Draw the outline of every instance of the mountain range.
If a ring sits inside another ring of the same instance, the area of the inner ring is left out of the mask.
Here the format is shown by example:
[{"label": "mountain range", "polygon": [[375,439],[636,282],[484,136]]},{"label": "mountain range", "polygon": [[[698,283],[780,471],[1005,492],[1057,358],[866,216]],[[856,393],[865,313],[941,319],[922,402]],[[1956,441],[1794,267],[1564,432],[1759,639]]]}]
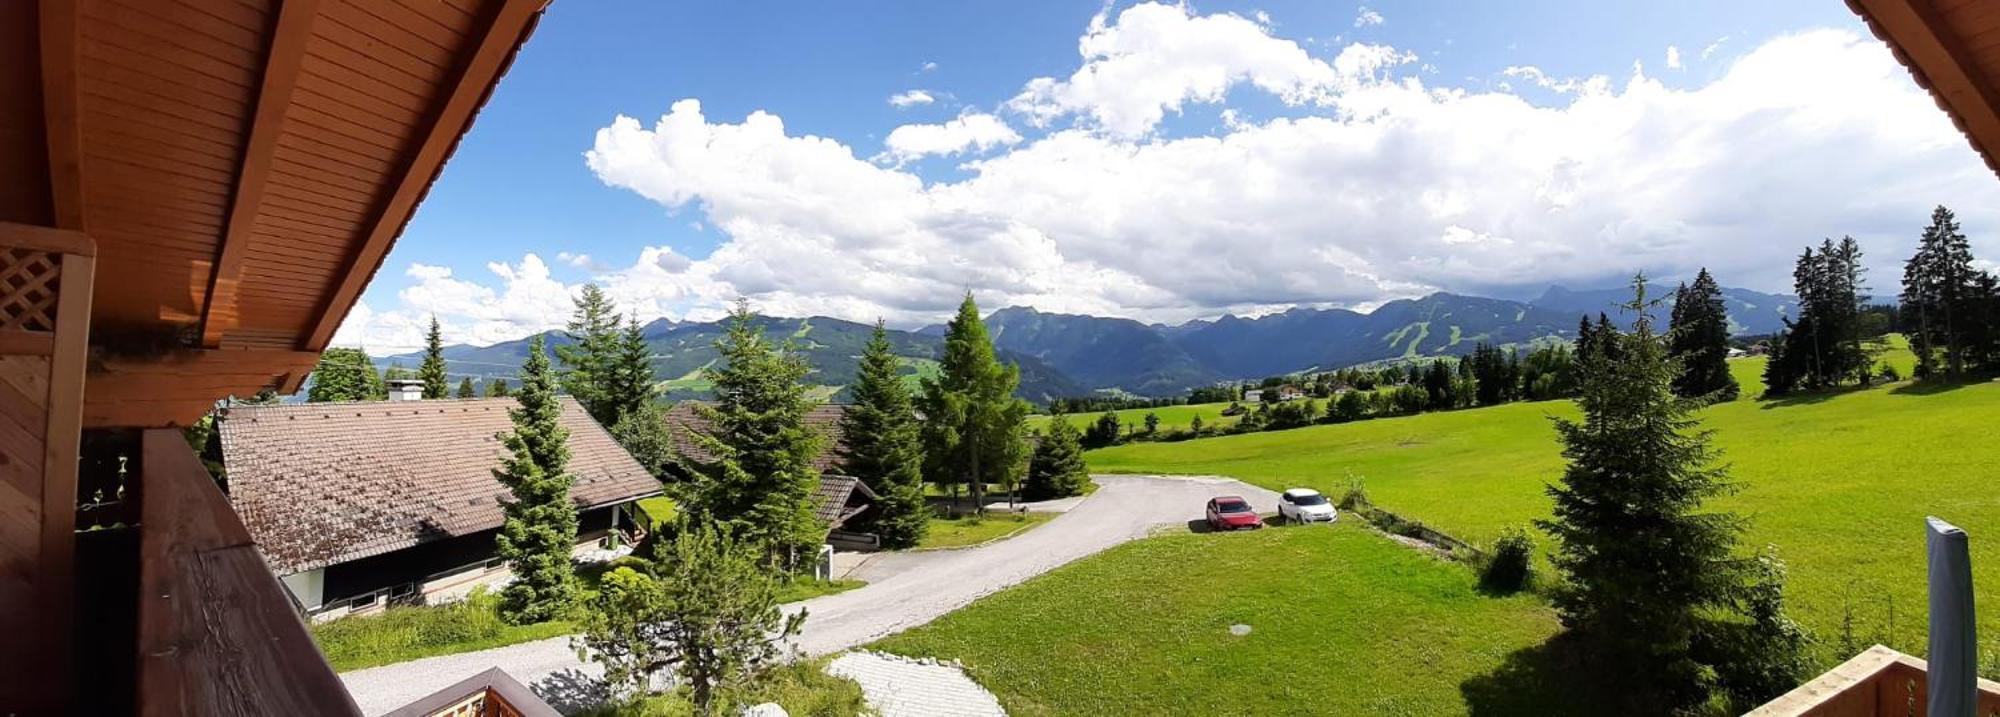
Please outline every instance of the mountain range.
[{"label": "mountain range", "polygon": [[[1526,302],[1445,293],[1388,302],[1369,312],[1300,308],[1252,318],[1228,316],[1173,325],[1143,323],[1129,319],[1050,313],[1020,306],[995,310],[986,320],[1000,358],[1021,368],[1020,396],[1033,402],[1098,393],[1164,397],[1220,382],[1373,363],[1469,353],[1478,342],[1518,346],[1573,337],[1579,317],[1603,312],[1625,327],[1632,320],[1616,307],[1630,296],[1629,289],[1574,291],[1554,286]],[[811,379],[825,397],[838,401],[857,374],[859,356],[872,330],[871,325],[825,317],[759,319],[769,339],[792,342],[812,367]],[[678,322],[660,318],[642,329],[664,394],[673,399],[704,397],[713,389],[702,373],[718,359],[714,343],[724,332],[723,322]],[[528,338],[485,346],[451,345],[443,351],[451,378],[513,378],[527,355]],[[1723,289],[1733,334],[1775,333],[1795,306],[1795,297],[1737,289]],[[909,382],[935,373],[944,333],[942,325],[888,331]],[[378,366],[416,367],[420,352],[376,358]],[[551,348],[568,342],[561,331],[543,334]],[[1658,295],[1671,299],[1671,289],[1655,286]],[[1669,306],[1656,310],[1663,319]]]}]

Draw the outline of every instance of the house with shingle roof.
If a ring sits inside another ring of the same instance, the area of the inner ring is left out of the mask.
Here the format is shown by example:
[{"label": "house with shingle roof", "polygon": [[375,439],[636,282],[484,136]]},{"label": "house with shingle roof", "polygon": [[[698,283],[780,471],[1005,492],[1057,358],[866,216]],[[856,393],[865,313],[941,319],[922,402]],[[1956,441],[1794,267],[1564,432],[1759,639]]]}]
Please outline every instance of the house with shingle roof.
[{"label": "house with shingle roof", "polygon": [[[867,509],[877,494],[860,479],[838,474],[838,451],[844,439],[840,424],[848,406],[828,403],[815,406],[804,415],[804,425],[824,436],[820,451],[812,459],[812,466],[822,474],[815,496],[817,517],[826,524],[830,533],[839,534],[844,526]],[[702,401],[680,401],[662,415],[676,455],[699,461],[710,461],[713,456],[694,439],[695,432],[707,433],[710,423],[695,409]],[[849,534],[853,538],[863,538],[857,534]]]},{"label": "house with shingle roof", "polygon": [[[217,422],[228,496],[266,562],[308,612],[331,615],[375,608],[391,601],[423,602],[453,596],[506,577],[507,571],[495,556],[495,537],[503,519],[501,502],[509,493],[492,474],[507,454],[499,436],[514,427],[507,411],[519,405],[514,398],[487,398],[233,406]],[[636,526],[629,503],[661,492],[662,484],[633,459],[573,398],[563,397],[561,423],[569,432],[571,495],[579,512],[579,551]]]}]

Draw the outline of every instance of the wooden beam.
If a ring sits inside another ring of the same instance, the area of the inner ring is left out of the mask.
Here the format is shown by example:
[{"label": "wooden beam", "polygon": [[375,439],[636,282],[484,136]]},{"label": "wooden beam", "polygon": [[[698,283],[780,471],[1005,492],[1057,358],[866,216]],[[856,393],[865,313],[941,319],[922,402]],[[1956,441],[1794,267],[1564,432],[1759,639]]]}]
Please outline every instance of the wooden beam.
[{"label": "wooden beam", "polygon": [[77,0],[41,0],[39,11],[43,104],[52,201],[56,227],[79,231],[85,230],[82,167],[82,144],[79,107],[79,77],[77,72],[80,40]]},{"label": "wooden beam", "polygon": [[415,147],[408,164],[352,259],[342,280],[323,307],[316,325],[301,347],[314,352],[324,349],[381,263],[476,114],[525,37],[531,31],[547,0],[501,0],[484,32],[460,64],[460,73],[432,114],[426,135]]},{"label": "wooden beam", "polygon": [[255,110],[240,165],[219,254],[207,293],[203,312],[201,344],[212,349],[219,346],[226,331],[238,324],[237,302],[245,255],[261,204],[286,115],[318,9],[318,0],[284,0],[269,44]]},{"label": "wooden beam", "polygon": [[[43,704],[30,704],[27,712],[63,713],[74,703],[76,678],[74,666],[74,517],[85,354],[88,342],[94,260],[91,256],[60,252],[62,277],[58,293],[56,329],[51,351],[42,467],[40,544],[35,581],[39,603],[38,634],[21,641],[37,655],[29,676],[43,693]],[[95,249],[86,237],[77,242],[86,225],[79,96],[80,14],[77,0],[41,0],[37,10],[43,116],[53,225],[69,234],[32,233],[13,228],[8,234],[24,241],[48,242],[47,246]]]},{"label": "wooden beam", "polygon": [[[84,374],[88,359],[88,343],[96,258],[65,253],[61,260],[54,342],[50,358],[47,427],[45,442],[42,523],[42,560],[46,575],[61,581],[56,589],[45,589],[44,620],[57,643],[46,646],[49,655],[69,656],[73,640],[73,602],[69,586],[74,584],[75,515],[80,454],[80,433],[85,389]],[[52,685],[66,695],[73,687],[70,669],[57,669],[64,677]]]},{"label": "wooden beam", "polygon": [[316,363],[319,355],[309,352],[249,349],[198,350],[161,357],[137,358],[107,358],[93,363],[88,379],[82,422],[85,427],[156,427],[189,425],[212,407],[219,398],[230,395],[247,397],[270,385],[295,385]]},{"label": "wooden beam", "polygon": [[1920,85],[1930,90],[1937,102],[1996,173],[2000,173],[2000,88],[1995,88],[1963,45],[1964,41],[1927,0],[1848,0],[1849,7],[1864,17],[1876,35],[1889,43]]},{"label": "wooden beam", "polygon": [[96,256],[95,241],[81,231],[7,222],[0,222],[0,246],[23,248],[52,253],[86,256]]}]

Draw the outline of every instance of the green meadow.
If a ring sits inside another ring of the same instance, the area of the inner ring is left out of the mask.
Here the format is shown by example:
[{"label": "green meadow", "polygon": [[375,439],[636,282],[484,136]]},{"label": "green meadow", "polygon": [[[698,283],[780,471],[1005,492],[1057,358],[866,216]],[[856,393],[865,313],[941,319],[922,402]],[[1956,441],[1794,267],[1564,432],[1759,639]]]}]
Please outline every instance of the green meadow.
[{"label": "green meadow", "polygon": [[1535,595],[1496,597],[1481,594],[1471,570],[1415,551],[1352,524],[1221,534],[1178,534],[1132,542],[1064,567],[869,647],[897,654],[956,658],[1015,715],[1314,714],[1432,715],[1474,712],[1513,714],[1525,700],[1546,715],[1553,690],[1514,677],[1513,667],[1558,629],[1554,613]]},{"label": "green meadow", "polygon": [[[1751,519],[1745,550],[1771,545],[1789,565],[1792,615],[1817,632],[1827,660],[1834,659],[1844,618],[1852,614],[1855,639],[1922,654],[1925,642],[1924,516],[1938,515],[1970,531],[1981,605],[2000,605],[2000,447],[1989,436],[2000,415],[2000,384],[1933,386],[1908,383],[1778,400],[1756,400],[1762,359],[1745,359],[1734,364],[1746,396],[1700,412],[1739,490],[1713,504]],[[1301,485],[1337,495],[1360,480],[1375,504],[1477,543],[1490,541],[1508,526],[1526,526],[1550,513],[1545,487],[1559,478],[1563,466],[1550,418],[1577,416],[1571,402],[1550,401],[1171,443],[1133,443],[1086,454],[1095,472],[1227,475],[1276,490]],[[1908,376],[1910,356],[1900,343],[1886,347],[1884,358]],[[2000,610],[1986,610],[1980,625],[1983,635],[2000,635]]]},{"label": "green meadow", "polygon": [[[1167,406],[1154,408],[1140,408],[1115,411],[1121,424],[1143,430],[1145,416],[1149,413],[1156,413],[1160,419],[1160,431],[1189,429],[1194,417],[1198,415],[1202,418],[1205,429],[1210,430],[1234,424],[1239,418],[1222,416],[1221,412],[1228,407],[1230,403],[1208,403]],[[1101,415],[1102,411],[1094,413],[1070,414],[1067,419],[1081,431]],[[1030,429],[1040,429],[1052,420],[1052,416],[1039,414],[1028,417],[1027,424]]]}]

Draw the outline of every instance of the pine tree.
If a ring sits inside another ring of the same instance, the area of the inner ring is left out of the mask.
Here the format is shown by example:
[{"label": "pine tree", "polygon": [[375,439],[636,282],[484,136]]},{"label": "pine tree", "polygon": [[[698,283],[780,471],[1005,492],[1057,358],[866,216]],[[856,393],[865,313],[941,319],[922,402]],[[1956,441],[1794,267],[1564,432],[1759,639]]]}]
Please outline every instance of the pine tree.
[{"label": "pine tree", "polygon": [[625,417],[639,412],[654,401],[658,393],[651,364],[651,350],[645,341],[642,326],[635,315],[629,318],[623,329],[619,331],[608,365],[609,371],[603,383],[603,400],[607,405],[605,412],[613,425],[622,421]]},{"label": "pine tree", "polygon": [[1678,363],[1680,372],[1673,383],[1676,394],[1684,398],[1730,401],[1736,398],[1740,390],[1727,364],[1729,330],[1726,309],[1719,285],[1704,267],[1691,285],[1683,285],[1677,292],[1667,339],[1669,359]]},{"label": "pine tree", "polygon": [[630,318],[619,334],[602,384],[602,410],[612,422],[607,425],[615,441],[630,453],[656,477],[666,480],[672,455],[672,444],[662,411],[656,401],[658,389],[653,380],[650,347],[645,343],[641,325],[635,316]]},{"label": "pine tree", "polygon": [[1089,483],[1087,466],[1083,458],[1078,432],[1063,415],[1057,415],[1051,420],[1032,453],[1023,490],[1024,498],[1030,502],[1081,495]]},{"label": "pine tree", "polygon": [[1916,254],[1906,263],[1901,301],[1904,313],[1914,316],[1915,326],[1910,335],[1911,347],[1917,356],[1917,376],[1927,377],[1935,373],[1938,366],[1938,352],[1942,352],[1945,372],[1954,379],[1963,375],[1967,365],[1968,343],[1958,324],[1967,320],[1978,307],[1974,288],[1975,276],[1968,242],[1949,209],[1939,205],[1933,212],[1931,225],[1924,230]]},{"label": "pine tree", "polygon": [[990,483],[1013,484],[1024,466],[1023,425],[1029,406],[1013,395],[1019,380],[1019,367],[1000,364],[972,296],[968,292],[955,318],[949,322],[938,377],[924,380],[921,407],[926,418],[923,433],[926,458],[925,477],[937,483],[967,482],[977,512],[984,512],[985,486]]},{"label": "pine tree", "polygon": [[458,386],[455,395],[458,398],[473,398],[477,396],[472,377],[463,377]]},{"label": "pine tree", "polygon": [[1431,361],[1423,376],[1422,385],[1427,397],[1426,407],[1430,410],[1447,410],[1454,407],[1456,400],[1452,369],[1442,360]]},{"label": "pine tree", "polygon": [[509,388],[507,379],[498,377],[489,379],[487,383],[486,394],[487,397],[505,397],[509,395]]},{"label": "pine tree", "polygon": [[570,559],[579,523],[570,492],[574,477],[566,471],[570,454],[567,446],[568,430],[560,424],[562,408],[540,335],[530,340],[530,353],[523,367],[519,408],[509,410],[514,429],[501,437],[510,454],[493,474],[512,496],[503,502],[504,521],[496,541],[498,556],[507,561],[516,579],[500,592],[502,616],[514,625],[541,622],[567,616],[579,592]]},{"label": "pine tree", "polygon": [[899,376],[901,361],[894,353],[883,323],[878,321],[860,359],[859,376],[852,390],[853,402],[842,415],[840,430],[844,440],[837,450],[842,471],[872,487],[879,496],[872,511],[864,514],[866,525],[881,538],[884,548],[897,549],[915,546],[926,533],[929,517],[924,495],[923,460],[919,429],[910,392]]},{"label": "pine tree", "polygon": [[1553,598],[1562,620],[1588,647],[1590,661],[1608,671],[1598,683],[1619,685],[1620,697],[1653,712],[1672,712],[1707,700],[1706,673],[1713,667],[1698,660],[1707,611],[1729,609],[1743,584],[1730,556],[1744,523],[1732,514],[1704,510],[1704,500],[1730,492],[1725,471],[1715,465],[1717,454],[1692,412],[1701,404],[1675,396],[1672,386],[1675,371],[1661,336],[1654,334],[1642,275],[1633,280],[1635,320],[1630,334],[1600,328],[1597,341],[1610,350],[1585,355],[1579,404],[1583,421],[1555,420],[1568,465],[1559,485],[1549,487],[1554,517],[1538,524],[1556,539],[1552,563],[1567,576]]},{"label": "pine tree", "polygon": [[697,522],[723,524],[736,535],[764,544],[774,560],[787,569],[797,569],[823,540],[826,527],[814,514],[814,497],[821,477],[812,462],[825,440],[804,422],[813,405],[803,381],[810,370],[803,358],[788,346],[773,346],[746,303],[739,303],[731,314],[725,334],[715,343],[721,362],[705,371],[717,398],[712,405],[698,405],[695,410],[708,426],[707,433],[695,432],[690,438],[711,458],[704,461],[685,455],[679,456],[690,477],[678,490],[682,512]]},{"label": "pine tree", "polygon": [[615,425],[619,408],[614,403],[615,364],[621,337],[619,321],[615,303],[594,284],[586,284],[575,301],[572,315],[564,332],[571,343],[555,349],[562,366],[561,381],[563,389],[581,403],[601,425]]},{"label": "pine tree", "polygon": [[423,383],[422,398],[431,400],[446,398],[449,394],[449,388],[445,362],[443,357],[440,326],[435,316],[432,316],[426,336],[424,356],[418,374]]}]

